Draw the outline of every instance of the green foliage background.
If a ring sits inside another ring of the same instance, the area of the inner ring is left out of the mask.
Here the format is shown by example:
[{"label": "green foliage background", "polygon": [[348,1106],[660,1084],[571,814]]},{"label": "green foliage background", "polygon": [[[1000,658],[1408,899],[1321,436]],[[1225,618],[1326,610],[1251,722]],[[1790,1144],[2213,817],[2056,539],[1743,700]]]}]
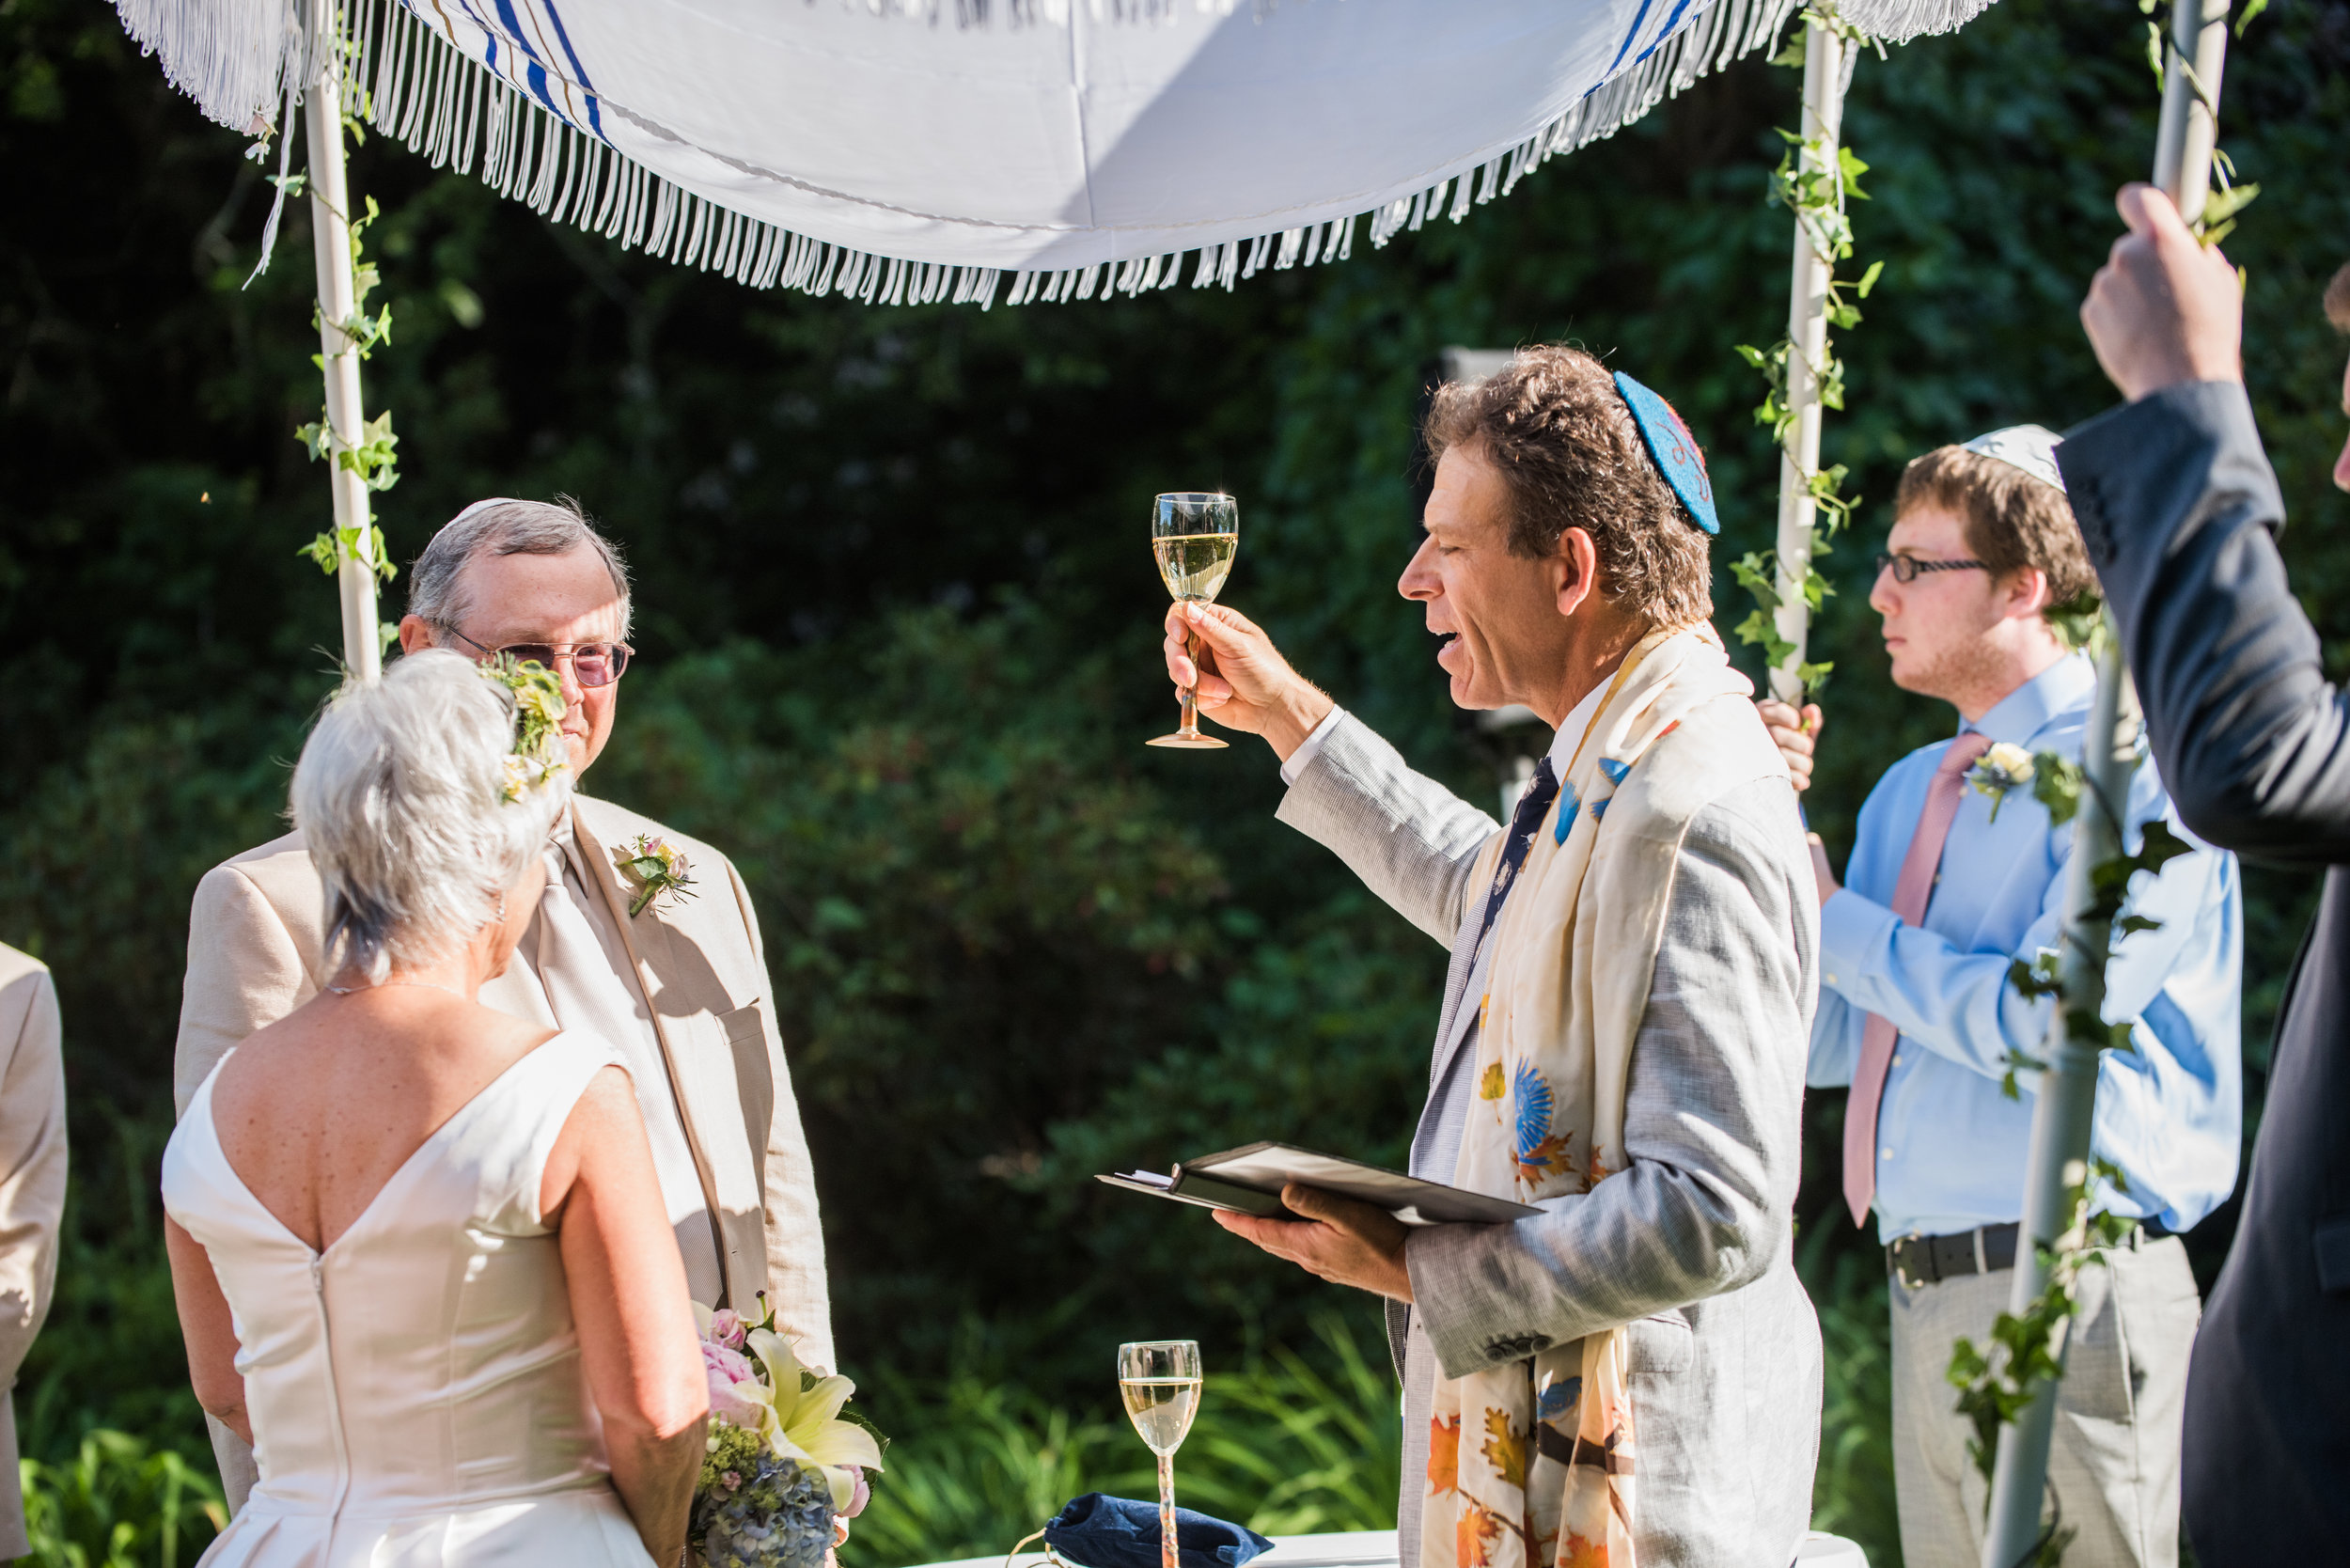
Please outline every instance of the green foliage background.
[{"label": "green foliage background", "polygon": [[[1105,1374],[1119,1339],[1196,1334],[1228,1403],[1185,1454],[1215,1506],[1301,1529],[1376,1522],[1390,1504],[1392,1415],[1373,1306],[1300,1278],[1197,1223],[1097,1190],[1091,1171],[1274,1136],[1399,1159],[1419,1098],[1443,956],[1270,815],[1279,786],[1261,751],[1170,757],[1137,745],[1167,721],[1143,508],[1159,489],[1223,486],[1242,496],[1246,542],[1229,596],[1429,771],[1484,799],[1492,776],[1393,584],[1417,525],[1411,420],[1440,348],[1577,339],[1668,392],[1706,443],[1726,522],[1719,561],[1769,542],[1776,468],[1734,342],[1772,340],[1783,304],[1790,223],[1762,200],[1796,79],[1749,62],[1486,206],[1343,264],[1103,305],[883,310],[745,290],[618,252],[373,139],[354,156],[398,336],[367,368],[370,407],[395,410],[404,478],[378,505],[396,560],[481,494],[580,495],[634,560],[642,657],[593,788],[726,845],[753,883],[823,1193],[843,1360],[901,1444],[852,1568],[1002,1547],[1082,1485],[1135,1483]],[[244,291],[268,193],[235,137],[203,123],[94,0],[0,3],[0,935],[55,967],[68,1027],[77,1178],[57,1308],[16,1392],[25,1443],[93,1560],[158,1560],[160,1526],[113,1527],[121,1486],[180,1486],[164,1451],[207,1465],[162,1277],[153,1196],[191,888],[205,867],[275,832],[287,773],[337,645],[333,594],[294,550],[322,526],[326,487],[290,432],[316,410],[306,212],[292,205],[274,266]],[[2150,162],[2155,100],[2126,0],[2008,0],[1963,33],[1862,61],[1846,117],[1874,199],[1855,212],[1859,256],[1888,262],[1865,325],[1842,337],[1853,403],[1825,439],[1867,498],[1813,644],[1838,665],[1812,821],[1840,851],[1867,786],[1949,717],[1885,682],[1862,572],[1903,460],[2004,422],[2074,423],[2109,401],[2073,312],[2114,230],[2109,196]],[[2228,248],[2249,271],[2248,368],[2296,525],[2284,545],[2334,658],[2350,621],[2350,553],[2327,527],[2341,353],[2315,304],[2350,232],[2339,150],[2350,123],[2350,2],[2296,0],[2262,19],[2229,63],[2223,143],[2264,193]],[[1801,1245],[1831,1355],[1818,1519],[1894,1560],[1880,1276],[1834,1209],[1841,1095],[1815,1095]],[[2255,1109],[2269,1023],[2311,886],[2254,869],[2246,1027]],[[86,1431],[132,1432],[151,1457],[86,1458]],[[2207,1278],[2226,1246],[2227,1211],[2190,1238]]]}]

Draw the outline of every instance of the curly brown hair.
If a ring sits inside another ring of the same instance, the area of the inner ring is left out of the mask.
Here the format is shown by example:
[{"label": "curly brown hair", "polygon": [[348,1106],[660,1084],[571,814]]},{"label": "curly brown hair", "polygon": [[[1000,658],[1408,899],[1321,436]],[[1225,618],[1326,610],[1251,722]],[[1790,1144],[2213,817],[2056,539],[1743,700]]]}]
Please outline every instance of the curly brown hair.
[{"label": "curly brown hair", "polygon": [[1540,345],[1520,349],[1505,368],[1483,383],[1442,384],[1434,393],[1423,431],[1432,464],[1452,447],[1474,452],[1495,465],[1510,495],[1509,544],[1512,554],[1532,559],[1551,555],[1566,528],[1581,528],[1592,541],[1598,562],[1600,596],[1609,604],[1656,626],[1680,627],[1711,616],[1711,572],[1707,538],[1693,524],[1653,460],[1611,376],[1594,356],[1574,347]]},{"label": "curly brown hair", "polygon": [[1904,469],[1895,499],[1897,519],[1918,506],[1935,506],[1960,515],[1966,548],[2000,579],[2025,569],[2038,569],[2046,575],[2049,598],[2043,616],[2078,605],[2099,590],[2074,515],[2063,492],[2006,462],[1956,446],[1945,446],[1913,460]]}]

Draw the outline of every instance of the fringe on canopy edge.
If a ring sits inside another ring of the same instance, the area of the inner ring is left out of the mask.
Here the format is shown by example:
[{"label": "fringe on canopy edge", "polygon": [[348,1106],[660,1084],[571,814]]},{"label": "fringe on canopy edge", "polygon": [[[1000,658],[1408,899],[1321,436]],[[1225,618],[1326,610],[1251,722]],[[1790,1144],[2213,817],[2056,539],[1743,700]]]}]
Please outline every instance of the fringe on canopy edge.
[{"label": "fringe on canopy edge", "polygon": [[[1553,158],[1611,135],[1700,79],[1774,41],[1802,0],[1717,0],[1688,25],[1527,139],[1480,166],[1355,216],[1199,248],[1071,269],[1021,271],[903,260],[817,241],[740,213],[676,185],[531,101],[433,31],[400,0],[339,0],[337,24],[354,43],[342,79],[366,95],[356,106],[371,125],[440,166],[471,175],[545,217],[758,289],[782,288],[887,306],[949,302],[991,308],[1000,290],[1008,305],[1103,300],[1176,287],[1192,255],[1191,286],[1233,288],[1258,272],[1348,259],[1362,218],[1374,249],[1443,215],[1458,223]],[[258,133],[266,118],[251,105],[276,102],[329,64],[302,16],[306,0],[116,1],[126,29],[146,52],[161,55],[167,78],[216,120]],[[1899,41],[1964,25],[1993,0],[1843,0],[1842,14],[1871,35]],[[986,21],[985,4],[960,8],[965,20]]]}]

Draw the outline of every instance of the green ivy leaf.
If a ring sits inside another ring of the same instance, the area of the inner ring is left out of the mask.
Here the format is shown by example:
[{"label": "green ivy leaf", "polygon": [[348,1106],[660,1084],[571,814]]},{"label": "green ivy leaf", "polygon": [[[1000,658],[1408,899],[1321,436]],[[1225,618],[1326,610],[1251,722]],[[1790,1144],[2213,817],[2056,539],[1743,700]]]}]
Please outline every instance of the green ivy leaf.
[{"label": "green ivy leaf", "polygon": [[1763,651],[1766,664],[1773,667],[1782,665],[1796,652],[1795,646],[1778,635],[1773,616],[1758,608],[1741,621],[1734,633],[1744,642],[1761,646]]},{"label": "green ivy leaf", "polygon": [[1734,578],[1751,592],[1764,611],[1775,613],[1782,602],[1777,588],[1777,564],[1774,553],[1750,552],[1731,567]]},{"label": "green ivy leaf", "polygon": [[2071,822],[2077,813],[2086,776],[2078,763],[2055,752],[2044,751],[2035,755],[2032,789],[2034,798],[2047,810],[2051,825],[2060,826]]}]

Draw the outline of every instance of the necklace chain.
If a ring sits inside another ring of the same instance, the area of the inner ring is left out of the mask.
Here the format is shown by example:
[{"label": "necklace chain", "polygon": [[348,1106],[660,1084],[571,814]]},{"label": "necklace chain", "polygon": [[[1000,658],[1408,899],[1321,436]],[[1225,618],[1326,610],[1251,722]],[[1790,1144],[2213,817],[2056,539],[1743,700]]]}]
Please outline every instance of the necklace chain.
[{"label": "necklace chain", "polygon": [[337,996],[350,996],[375,989],[390,986],[408,986],[432,989],[462,998],[462,994],[455,989],[434,982],[396,979],[356,987],[329,986],[324,989]]}]

